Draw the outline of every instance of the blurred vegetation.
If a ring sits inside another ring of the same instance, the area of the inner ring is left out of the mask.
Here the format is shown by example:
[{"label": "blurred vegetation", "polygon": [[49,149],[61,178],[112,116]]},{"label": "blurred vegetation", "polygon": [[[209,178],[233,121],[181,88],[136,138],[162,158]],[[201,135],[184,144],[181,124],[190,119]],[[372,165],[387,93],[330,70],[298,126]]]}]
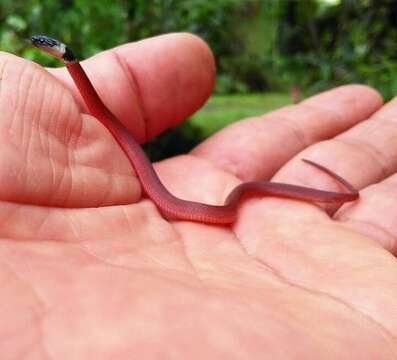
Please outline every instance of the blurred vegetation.
[{"label": "blurred vegetation", "polygon": [[[88,57],[101,50],[124,43],[167,32],[178,31],[187,31],[197,34],[207,41],[214,52],[218,68],[218,77],[215,92],[219,94],[245,94],[255,92],[289,92],[291,88],[298,88],[300,93],[307,95],[341,84],[356,82],[368,84],[375,87],[389,100],[397,91],[397,77],[393,76],[396,72],[397,14],[396,2],[392,0],[306,0],[302,1],[282,0],[216,0],[112,0],[0,0],[0,48],[47,65],[59,65],[56,61],[31,48],[24,40],[32,34],[44,33],[72,44],[76,53],[83,57]],[[182,138],[196,138],[210,133],[208,129],[193,128],[196,121],[177,130]],[[208,125],[214,130],[220,121],[214,119],[216,124]],[[207,111],[211,117],[214,112]],[[253,106],[248,103],[245,108]]]},{"label": "blurred vegetation", "polygon": [[201,110],[193,115],[188,121],[177,127],[160,135],[153,140],[145,144],[145,149],[149,154],[152,160],[159,160],[165,157],[187,152],[204,139],[218,130],[233,122],[246,118],[263,114],[276,109],[280,107],[291,103],[291,96],[286,93],[254,93],[252,94],[239,94],[217,95],[212,96]]},{"label": "blurred vegetation", "polygon": [[[250,117],[259,115],[276,109],[291,103],[291,97],[285,93],[269,93],[261,94],[255,93],[253,94],[239,94],[221,95],[213,96],[202,109],[193,116],[190,120],[190,124],[198,129],[201,136],[206,137],[224,127],[231,122]],[[206,122],[206,118],[212,118],[211,124]]]}]

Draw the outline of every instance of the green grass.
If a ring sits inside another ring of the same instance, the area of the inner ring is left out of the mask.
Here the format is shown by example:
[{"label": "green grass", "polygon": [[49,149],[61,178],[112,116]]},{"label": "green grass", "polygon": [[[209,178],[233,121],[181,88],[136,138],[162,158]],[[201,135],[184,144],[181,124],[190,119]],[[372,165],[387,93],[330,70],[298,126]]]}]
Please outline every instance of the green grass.
[{"label": "green grass", "polygon": [[220,129],[231,123],[248,117],[260,115],[291,103],[291,99],[289,95],[284,93],[266,93],[262,94],[213,95],[202,109],[190,118],[189,123],[200,130],[201,137],[206,137]]},{"label": "green grass", "polygon": [[252,116],[260,115],[291,103],[289,94],[269,93],[265,94],[227,95],[213,95],[202,109],[191,117],[188,121],[164,133],[144,145],[144,147],[152,161],[156,161],[179,154],[186,153],[208,136],[231,123]]}]

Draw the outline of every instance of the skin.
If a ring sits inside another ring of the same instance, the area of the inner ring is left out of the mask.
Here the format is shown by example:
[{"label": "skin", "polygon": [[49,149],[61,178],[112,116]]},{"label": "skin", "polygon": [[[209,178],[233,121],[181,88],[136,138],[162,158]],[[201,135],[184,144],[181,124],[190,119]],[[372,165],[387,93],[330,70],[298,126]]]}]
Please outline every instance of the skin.
[{"label": "skin", "polygon": [[64,63],[92,115],[97,119],[109,130],[124,152],[135,171],[147,196],[155,203],[167,219],[196,221],[201,222],[219,224],[229,224],[236,220],[238,208],[245,196],[273,196],[296,199],[306,201],[342,204],[346,202],[357,200],[359,195],[354,187],[336,174],[320,165],[305,159],[303,161],[326,173],[341,185],[348,189],[350,193],[332,192],[288,184],[265,181],[244,182],[235,187],[227,196],[222,205],[214,205],[182,199],[175,196],[164,186],[143,150],[128,130],[103,103],[79,62],[74,61]]},{"label": "skin", "polygon": [[[106,127],[120,146],[136,173],[146,194],[156,205],[164,216],[170,220],[186,220],[217,224],[228,224],[234,222],[237,217],[237,212],[242,200],[248,196],[272,196],[295,199],[306,201],[342,204],[346,202],[357,200],[359,196],[358,191],[350,184],[336,174],[320,165],[306,159],[302,160],[327,174],[341,185],[348,189],[349,193],[332,192],[294,185],[265,181],[244,182],[235,187],[226,198],[222,205],[215,205],[181,199],[170,193],[159,178],[150,161],[141,147],[128,130],[112,112],[106,107],[89,79],[80,63],[70,55],[64,56],[63,52],[56,52],[56,57],[64,60],[66,67],[81,95],[91,114]],[[42,46],[43,37],[36,37],[31,42],[51,54],[54,50],[53,44]]]},{"label": "skin", "polygon": [[165,217],[170,220],[185,220],[219,224],[229,224],[236,220],[238,208],[242,200],[248,196],[274,196],[314,202],[337,203],[341,204],[345,202],[357,200],[359,196],[358,191],[350,184],[336,174],[320,165],[303,158],[303,161],[326,173],[341,185],[348,189],[349,193],[332,192],[294,185],[265,181],[244,182],[235,187],[226,198],[223,205],[211,205],[179,198],[170,193],[159,178],[147,156],[139,144],[119,119],[105,105],[79,62],[72,53],[67,46],[48,36],[38,35],[31,38],[32,44],[47,53],[63,61],[90,113],[107,128],[119,145],[135,171],[147,196],[155,203]]},{"label": "skin", "polygon": [[[383,105],[379,94],[367,87],[355,85],[337,88],[261,117],[247,119],[226,128],[187,154],[154,165],[169,190],[183,198],[216,202],[240,182],[266,179],[337,191],[334,180],[299,161],[306,157],[333,169],[360,189],[360,200],[336,210],[297,201],[274,198],[252,199],[241,206],[237,222],[231,227],[164,220],[150,200],[141,198],[140,184],[115,141],[95,118],[89,115],[64,69],[49,70],[55,77],[33,63],[2,52],[1,56],[0,133],[2,147],[0,173],[0,275],[2,280],[0,346],[7,359],[91,358],[192,359],[303,359],[310,358],[333,359],[395,359],[397,355],[397,264],[394,256],[397,251],[397,172],[397,101]],[[102,98],[140,142],[183,120],[204,102],[214,84],[214,64],[206,44],[188,34],[174,34],[125,45],[86,60],[85,66]],[[198,186],[198,178],[207,180]]]}]

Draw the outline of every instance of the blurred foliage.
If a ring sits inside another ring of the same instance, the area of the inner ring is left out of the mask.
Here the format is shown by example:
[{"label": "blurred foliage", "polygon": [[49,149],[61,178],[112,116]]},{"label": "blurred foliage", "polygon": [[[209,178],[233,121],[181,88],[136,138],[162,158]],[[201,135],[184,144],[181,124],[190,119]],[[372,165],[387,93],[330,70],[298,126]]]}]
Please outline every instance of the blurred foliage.
[{"label": "blurred foliage", "polygon": [[36,33],[45,33],[71,43],[76,53],[85,58],[99,51],[122,43],[172,31],[187,31],[197,34],[206,40],[214,52],[217,61],[219,74],[216,93],[243,93],[268,90],[274,91],[287,90],[292,86],[299,86],[305,93],[312,93],[335,85],[354,82],[367,83],[378,88],[389,99],[397,90],[397,79],[393,78],[396,68],[397,7],[394,0],[307,0],[303,1],[273,0],[262,1],[232,0],[113,0],[2,0],[0,4],[0,49],[25,56],[46,65],[58,63],[32,48],[22,40]]},{"label": "blurred foliage", "polygon": [[284,14],[280,23],[280,27],[279,54],[277,58],[278,66],[284,82],[289,83],[292,79],[303,88],[315,92],[331,86],[355,82],[364,83],[374,86],[389,100],[397,91],[397,79],[394,75],[397,68],[395,45],[397,40],[397,9],[395,1],[360,0],[346,0],[339,2],[334,2],[327,6],[325,2],[312,1],[298,2],[288,2],[283,8]]},{"label": "blurred foliage", "polygon": [[[173,31],[189,31],[202,37],[213,50],[218,65],[218,78],[215,91],[220,94],[278,91],[288,92],[293,88],[306,95],[337,85],[355,82],[365,83],[375,87],[389,100],[397,91],[397,78],[393,76],[397,69],[395,45],[397,41],[397,8],[394,0],[224,0],[210,1],[204,0],[0,0],[0,48],[47,65],[60,65],[57,61],[32,48],[24,40],[33,34],[44,33],[70,43],[75,51],[82,58],[90,56],[97,52],[126,42]],[[182,128],[175,131],[183,138],[191,139],[198,136],[195,131]]]},{"label": "blurred foliage", "polygon": [[286,105],[291,104],[292,100],[290,95],[285,93],[267,93],[255,94],[239,94],[217,95],[212,96],[202,109],[191,117],[188,121],[173,129],[162,134],[144,145],[145,150],[150,156],[153,161],[159,160],[166,157],[187,152],[207,137],[230,123],[241,119],[260,115]]},{"label": "blurred foliage", "polygon": [[63,0],[59,1],[55,0],[32,0],[28,1],[22,0],[0,0],[0,48],[4,51],[15,53],[46,65],[59,65],[59,62],[32,48],[26,40],[32,35],[43,33],[62,40],[67,43],[73,44],[73,49],[83,57],[87,57],[101,50],[128,41],[126,30],[127,15],[124,4],[120,1],[109,1]]},{"label": "blurred foliage", "polygon": [[[231,122],[246,118],[260,115],[292,103],[291,95],[284,93],[267,93],[234,94],[220,95],[212,96],[202,109],[194,115],[188,122],[197,129],[196,134],[205,138],[227,125]],[[210,123],[207,119],[211,119]]]}]

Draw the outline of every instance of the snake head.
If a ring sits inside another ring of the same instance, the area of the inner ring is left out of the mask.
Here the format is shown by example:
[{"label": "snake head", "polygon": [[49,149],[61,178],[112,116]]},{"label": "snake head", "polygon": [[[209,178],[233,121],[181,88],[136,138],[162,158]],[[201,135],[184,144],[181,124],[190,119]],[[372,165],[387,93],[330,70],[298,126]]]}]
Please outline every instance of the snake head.
[{"label": "snake head", "polygon": [[74,55],[72,51],[63,43],[53,38],[43,35],[35,35],[30,38],[32,44],[36,47],[40,49],[57,58],[67,62],[71,62],[76,60]]}]

